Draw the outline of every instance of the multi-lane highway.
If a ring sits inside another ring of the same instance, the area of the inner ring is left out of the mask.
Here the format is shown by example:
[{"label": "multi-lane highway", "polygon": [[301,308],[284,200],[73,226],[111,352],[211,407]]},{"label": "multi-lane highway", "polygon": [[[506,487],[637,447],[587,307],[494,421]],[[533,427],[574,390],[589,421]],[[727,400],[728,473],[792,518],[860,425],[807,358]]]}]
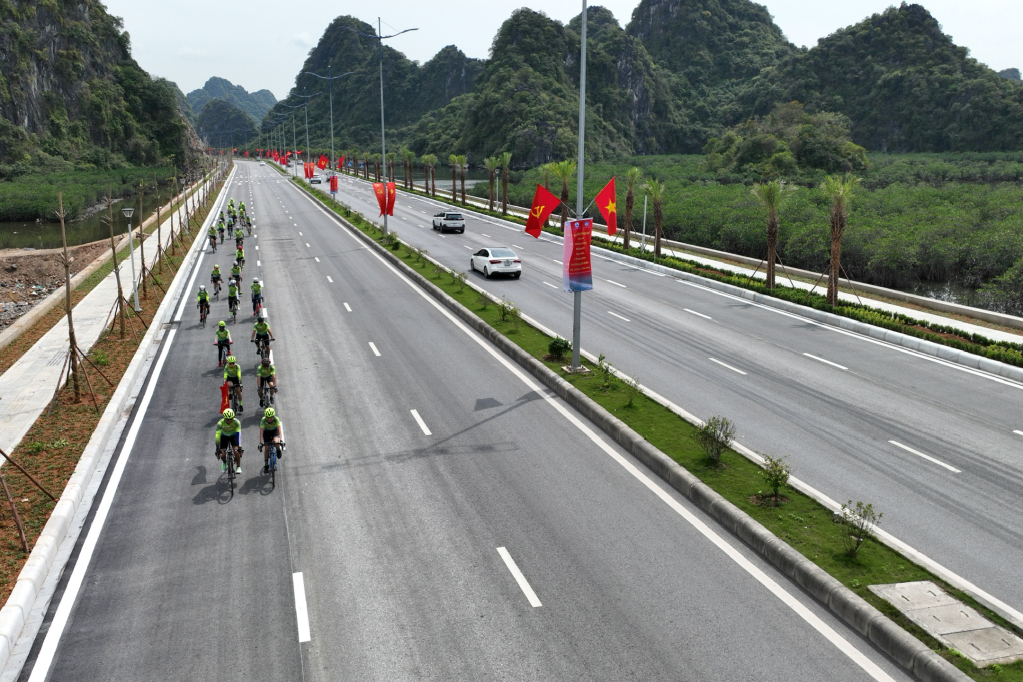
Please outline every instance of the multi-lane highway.
[{"label": "multi-lane highway", "polygon": [[[273,170],[244,162],[227,190],[256,214],[256,238],[247,241],[245,276],[263,278],[281,390],[277,406],[289,443],[275,489],[259,470],[249,307],[232,331],[246,374],[243,474],[232,497],[212,453],[221,384],[210,325],[200,330],[190,299],[222,252],[203,255],[180,322],[166,340],[116,463],[124,469],[99,494],[110,506],[104,523],[85,528],[88,539],[66,576],[22,679],[43,680],[470,680],[665,679],[678,680],[906,680],[901,671],[751,552],[597,433],[485,342],[440,308]],[[215,302],[211,322],[226,317],[226,301]]]},{"label": "multi-lane highway", "polygon": [[[614,365],[701,418],[723,414],[737,424],[739,442],[760,452],[788,458],[795,475],[837,501],[863,499],[884,510],[883,527],[905,542],[1014,608],[1023,612],[1023,590],[1018,567],[1023,564],[1023,436],[1023,385],[852,334],[599,256],[594,259],[595,290],[584,294],[582,347],[595,354],[604,353]],[[408,242],[427,249],[430,255],[448,266],[469,272],[469,254],[485,246],[508,245],[522,256],[524,272],[520,280],[486,280],[477,272],[471,280],[499,296],[507,296],[529,316],[571,339],[572,296],[561,291],[561,245],[545,236],[535,241],[520,226],[467,214],[466,234],[441,234],[431,229],[431,216],[443,207],[435,201],[400,193],[390,225]],[[342,175],[339,198],[375,221],[379,211],[369,183]]]}]

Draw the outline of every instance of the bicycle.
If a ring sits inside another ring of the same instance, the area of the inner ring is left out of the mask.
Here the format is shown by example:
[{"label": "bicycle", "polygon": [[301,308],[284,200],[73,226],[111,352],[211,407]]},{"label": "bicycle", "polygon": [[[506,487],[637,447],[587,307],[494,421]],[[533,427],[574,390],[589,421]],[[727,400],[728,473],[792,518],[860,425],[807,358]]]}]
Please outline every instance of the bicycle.
[{"label": "bicycle", "polygon": [[239,406],[239,393],[242,388],[242,384],[240,382],[230,387],[230,408],[235,411],[236,415],[239,413],[238,404]]},{"label": "bicycle", "polygon": [[274,404],[274,396],[276,392],[276,387],[272,387],[268,381],[262,381],[259,388],[260,398],[260,406],[264,408],[267,407],[272,407]]},{"label": "bicycle", "polygon": [[216,241],[216,237],[214,236],[210,236],[209,238],[210,248],[211,246],[211,251],[215,253],[217,244]]},{"label": "bicycle", "polygon": [[212,279],[211,277],[211,281],[213,289],[214,300],[219,301],[219,295],[221,288],[221,281],[217,279]]},{"label": "bicycle", "polygon": [[261,361],[266,358],[270,358],[270,344],[269,339],[259,338],[261,339],[254,339],[251,341],[257,345],[257,353],[259,356]]},{"label": "bicycle", "polygon": [[218,346],[218,367],[225,366],[227,357],[230,355],[230,342],[225,341],[222,343],[214,341],[214,345]]},{"label": "bicycle", "polygon": [[282,449],[285,447],[285,443],[280,440],[279,445],[275,442],[265,443],[260,443],[257,448],[262,452],[264,445],[270,446],[269,447],[266,466],[268,467],[272,487],[275,487],[275,478],[277,469],[278,455],[278,446]]},{"label": "bicycle", "polygon": [[199,305],[200,311],[200,327],[205,328],[208,315],[209,305]]},{"label": "bicycle", "polygon": [[221,449],[224,458],[223,460],[226,466],[226,470],[232,495],[234,491],[236,474],[235,469],[236,463],[234,445],[229,443],[226,449]]},{"label": "bicycle", "polygon": [[232,323],[236,323],[238,310],[239,305],[236,299],[231,306],[230,312],[231,312]]},{"label": "bicycle", "polygon": [[261,295],[253,300],[253,317],[256,318],[263,309],[262,298]]},{"label": "bicycle", "polygon": [[248,236],[252,236],[252,225],[251,221],[246,221],[246,226],[248,234]]}]

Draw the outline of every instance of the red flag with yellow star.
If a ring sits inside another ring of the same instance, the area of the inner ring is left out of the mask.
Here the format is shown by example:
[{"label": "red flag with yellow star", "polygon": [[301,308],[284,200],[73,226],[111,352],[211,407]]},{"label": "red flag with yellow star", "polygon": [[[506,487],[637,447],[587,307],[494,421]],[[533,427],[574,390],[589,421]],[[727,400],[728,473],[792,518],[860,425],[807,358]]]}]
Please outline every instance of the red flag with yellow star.
[{"label": "red flag with yellow star", "polygon": [[600,192],[596,197],[595,202],[606,223],[609,236],[613,236],[617,230],[616,199],[615,176],[608,183]]}]

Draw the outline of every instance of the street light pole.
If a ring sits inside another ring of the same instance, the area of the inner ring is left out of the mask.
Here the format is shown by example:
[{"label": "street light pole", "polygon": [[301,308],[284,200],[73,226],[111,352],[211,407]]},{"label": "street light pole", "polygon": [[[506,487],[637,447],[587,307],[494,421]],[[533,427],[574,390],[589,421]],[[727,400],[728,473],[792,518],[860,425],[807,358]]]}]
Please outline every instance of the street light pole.
[{"label": "street light pole", "polygon": [[328,74],[326,77],[312,72],[304,72],[305,74],[312,75],[318,78],[328,80],[330,107],[330,123],[331,145],[331,168],[333,172],[335,166],[334,133],[333,122],[332,99],[332,84],[333,80],[355,73],[356,72],[347,72],[336,77],[331,76],[331,65],[328,63]]},{"label": "street light pole", "polygon": [[131,225],[131,219],[134,209],[133,207],[124,207],[122,212],[128,221],[128,225],[129,245],[132,274],[132,283],[134,302],[134,309],[136,313],[141,313],[141,308],[139,303],[135,270],[133,244],[133,237]]},{"label": "street light pole", "polygon": [[[582,1],[580,75],[579,120],[577,170],[576,220],[582,219],[583,208],[584,170],[585,113],[586,73],[587,10],[587,0]],[[581,322],[582,292],[577,290],[574,294],[572,359],[571,371],[581,371],[580,353],[581,341]],[[563,239],[570,239],[571,235],[567,231]]]},{"label": "street light pole", "polygon": [[[382,37],[381,20],[378,16],[379,67],[380,81],[381,128],[381,142],[382,148],[381,161],[385,168],[384,178],[385,182],[385,197],[386,195],[386,151],[385,128],[384,101],[383,71],[382,48]],[[388,235],[388,220],[387,211],[384,209],[383,214],[384,221],[383,228],[383,233]]]}]

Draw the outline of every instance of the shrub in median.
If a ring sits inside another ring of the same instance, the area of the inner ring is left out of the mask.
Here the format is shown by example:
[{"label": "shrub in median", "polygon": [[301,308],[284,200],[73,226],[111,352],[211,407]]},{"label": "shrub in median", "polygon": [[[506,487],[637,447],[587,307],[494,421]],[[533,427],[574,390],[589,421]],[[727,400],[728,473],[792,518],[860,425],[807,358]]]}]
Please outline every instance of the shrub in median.
[{"label": "shrub in median", "polygon": [[703,449],[709,459],[717,466],[721,466],[721,456],[724,451],[729,448],[736,432],[733,425],[727,418],[714,416],[701,427],[697,431],[694,437]]}]

